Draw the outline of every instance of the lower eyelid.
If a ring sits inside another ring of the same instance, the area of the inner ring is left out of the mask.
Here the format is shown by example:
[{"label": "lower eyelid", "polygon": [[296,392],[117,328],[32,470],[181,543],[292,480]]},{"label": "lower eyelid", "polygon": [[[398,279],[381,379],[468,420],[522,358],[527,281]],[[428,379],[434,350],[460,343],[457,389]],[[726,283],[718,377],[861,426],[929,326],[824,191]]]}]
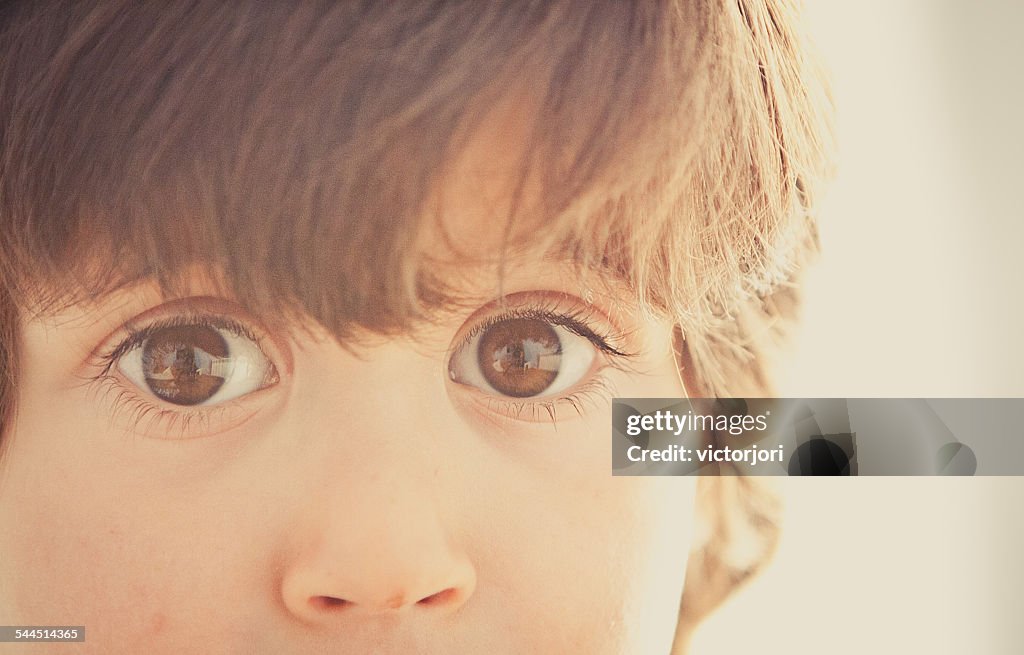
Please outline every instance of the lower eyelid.
[{"label": "lower eyelid", "polygon": [[604,366],[590,374],[584,382],[575,386],[566,393],[545,397],[518,399],[493,395],[469,386],[462,392],[473,406],[486,413],[485,419],[492,420],[496,417],[519,424],[524,423],[555,423],[579,417],[590,405],[608,403],[615,394],[615,384],[607,374],[609,367]]},{"label": "lower eyelid", "polygon": [[[164,406],[159,400],[143,398],[140,392],[133,389],[133,385],[120,380],[115,374],[109,374],[93,380],[98,386],[93,392],[93,400],[108,408],[114,425],[128,434],[171,440],[184,440],[214,436],[240,427],[258,413],[258,408],[243,408],[241,402],[229,401],[221,405],[186,407]],[[274,387],[270,386],[249,396],[255,396]]]}]

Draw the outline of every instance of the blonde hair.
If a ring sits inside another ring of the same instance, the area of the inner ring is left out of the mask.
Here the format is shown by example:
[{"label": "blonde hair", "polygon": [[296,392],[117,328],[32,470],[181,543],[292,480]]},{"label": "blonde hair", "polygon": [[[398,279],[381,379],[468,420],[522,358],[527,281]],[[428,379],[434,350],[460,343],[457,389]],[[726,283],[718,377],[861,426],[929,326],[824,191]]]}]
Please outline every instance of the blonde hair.
[{"label": "blonde hair", "polygon": [[[447,298],[445,286],[415,247],[430,218],[428,199],[469,133],[506,88],[524,89],[535,104],[535,119],[522,162],[522,179],[539,180],[542,201],[528,218],[546,225],[539,245],[627,281],[644,309],[672,317],[680,327],[691,394],[770,396],[769,354],[797,310],[795,274],[815,248],[814,200],[828,161],[830,103],[825,84],[803,41],[793,3],[776,0],[421,3],[143,2],[9,2],[0,15],[0,432],[10,422],[17,374],[15,316],[105,294],[136,280],[152,277],[172,292],[178,271],[200,261],[222,270],[228,291],[253,311],[281,311],[318,322],[344,341],[356,328],[386,334],[402,331]],[[756,528],[770,551],[773,503],[767,494],[739,493],[754,482],[724,478],[708,483],[720,524],[692,568],[705,577],[744,578],[755,566],[722,561],[721,538],[738,519]],[[681,631],[716,597],[689,582]],[[512,211],[506,231],[508,249],[518,246],[512,227],[523,218]]]}]

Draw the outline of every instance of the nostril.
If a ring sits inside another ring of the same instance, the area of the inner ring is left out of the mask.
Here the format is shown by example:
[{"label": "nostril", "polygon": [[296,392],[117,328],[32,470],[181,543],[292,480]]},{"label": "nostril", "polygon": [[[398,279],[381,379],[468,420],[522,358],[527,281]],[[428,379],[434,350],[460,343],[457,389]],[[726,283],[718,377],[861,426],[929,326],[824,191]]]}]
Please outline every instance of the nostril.
[{"label": "nostril", "polygon": [[[319,611],[337,611],[358,605],[359,603],[338,597],[323,595],[308,597],[308,603],[312,609]],[[422,606],[443,606],[456,601],[459,597],[460,593],[457,588],[451,587],[425,597],[416,602],[415,605]],[[397,594],[382,601],[378,607],[385,610],[397,610],[405,607],[407,603],[405,594]]]},{"label": "nostril", "polygon": [[441,591],[426,597],[425,597],[418,601],[417,605],[444,605],[457,599],[459,592],[456,588],[450,587]]},{"label": "nostril", "polygon": [[351,602],[341,598],[326,596],[314,596],[309,599],[310,605],[315,609],[342,609],[352,604]]}]

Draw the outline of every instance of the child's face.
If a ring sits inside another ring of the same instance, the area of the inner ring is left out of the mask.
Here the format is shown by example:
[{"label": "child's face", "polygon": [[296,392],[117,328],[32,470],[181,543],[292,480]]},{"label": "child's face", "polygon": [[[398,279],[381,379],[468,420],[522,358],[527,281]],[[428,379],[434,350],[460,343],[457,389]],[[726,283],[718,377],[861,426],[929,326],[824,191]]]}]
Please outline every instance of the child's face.
[{"label": "child's face", "polygon": [[[371,337],[348,349],[312,324],[292,331],[275,316],[252,316],[226,298],[210,297],[209,271],[191,271],[191,298],[166,299],[146,285],[22,324],[18,405],[0,471],[0,615],[7,624],[85,624],[87,643],[67,648],[74,653],[665,653],[674,631],[690,542],[694,481],[670,478],[616,478],[611,475],[610,397],[682,396],[669,321],[643,317],[623,300],[629,294],[582,280],[565,263],[512,258],[504,272],[500,302],[496,268],[462,269],[454,277],[463,306],[401,338]],[[447,192],[456,234],[484,250],[493,246],[493,200],[472,184],[454,184]]]}]

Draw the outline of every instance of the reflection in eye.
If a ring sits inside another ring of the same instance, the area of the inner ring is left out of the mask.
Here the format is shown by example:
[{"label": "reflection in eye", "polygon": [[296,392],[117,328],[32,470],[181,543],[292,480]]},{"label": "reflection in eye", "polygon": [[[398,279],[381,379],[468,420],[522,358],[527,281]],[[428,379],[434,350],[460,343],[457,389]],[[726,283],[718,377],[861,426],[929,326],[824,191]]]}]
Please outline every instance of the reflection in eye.
[{"label": "reflection in eye", "polygon": [[231,329],[197,323],[193,324],[157,326],[143,331],[128,343],[118,361],[119,371],[141,390],[146,391],[169,403],[186,406],[219,404],[259,390],[276,382],[277,371],[252,338]]},{"label": "reflection in eye", "polygon": [[573,333],[567,328],[539,318],[510,318],[495,322],[476,333],[453,354],[450,364],[450,375],[453,381],[503,396],[523,398],[554,394],[574,386],[583,379],[592,368],[596,352],[595,346],[586,338]]}]

